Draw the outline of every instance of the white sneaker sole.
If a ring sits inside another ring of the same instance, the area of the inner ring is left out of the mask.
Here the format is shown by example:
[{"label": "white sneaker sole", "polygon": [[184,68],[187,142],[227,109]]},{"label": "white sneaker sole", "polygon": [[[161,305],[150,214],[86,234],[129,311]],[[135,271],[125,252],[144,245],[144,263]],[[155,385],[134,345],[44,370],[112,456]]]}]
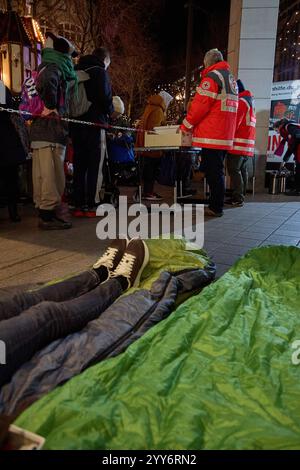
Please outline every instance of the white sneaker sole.
[{"label": "white sneaker sole", "polygon": [[149,252],[149,250],[147,244],[142,240],[144,246],[145,252],[144,260],[142,265],[132,286],[130,287],[138,287],[140,283],[140,279],[143,272],[143,271],[149,262],[150,257]]}]

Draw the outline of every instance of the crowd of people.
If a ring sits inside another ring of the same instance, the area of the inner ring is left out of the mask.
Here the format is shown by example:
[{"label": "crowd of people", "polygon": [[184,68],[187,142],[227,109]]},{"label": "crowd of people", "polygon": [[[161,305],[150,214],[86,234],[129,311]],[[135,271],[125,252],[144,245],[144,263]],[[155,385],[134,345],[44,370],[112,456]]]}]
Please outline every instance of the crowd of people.
[{"label": "crowd of people", "polygon": [[[75,66],[73,59],[77,54],[73,45],[65,38],[48,33],[42,55],[42,60],[35,77],[35,88],[30,81],[30,96],[27,89],[27,101],[21,103],[20,109],[33,113],[31,106],[36,98],[35,109],[40,109],[31,119],[29,129],[30,145],[26,140],[26,132],[19,132],[22,127],[16,116],[0,112],[1,129],[4,129],[2,142],[1,173],[5,175],[9,214],[13,221],[20,221],[17,209],[17,189],[18,165],[26,160],[26,148],[32,151],[33,200],[38,213],[39,227],[46,230],[67,229],[72,226],[71,220],[63,218],[60,210],[65,188],[65,158],[68,141],[72,141],[73,155],[73,217],[95,217],[99,196],[103,181],[103,166],[107,149],[113,160],[122,162],[124,158],[133,162],[135,157],[133,149],[134,137],[128,133],[119,131],[110,133],[106,147],[107,135],[105,128],[110,124],[120,124],[119,118],[124,112],[124,105],[120,97],[113,97],[111,84],[107,70],[110,64],[110,52],[104,47],[96,48],[91,55],[81,56]],[[243,206],[248,181],[247,160],[254,156],[256,123],[253,97],[240,80],[236,80],[219,50],[213,49],[206,53],[200,82],[183,118],[180,122],[178,130],[183,133],[192,134],[192,146],[201,149],[201,173],[205,175],[210,191],[209,203],[204,212],[211,217],[222,217],[225,203],[235,206]],[[174,97],[164,91],[149,97],[144,112],[139,121],[135,142],[136,149],[144,146],[144,132],[165,124],[167,110]],[[162,200],[161,196],[154,192],[154,186],[161,163],[162,151],[152,151],[142,158],[143,198],[152,201]],[[300,191],[300,137],[300,129],[297,123],[284,120],[274,125],[290,148],[284,158],[284,163],[294,153],[296,161],[296,193]],[[181,161],[180,172],[185,182],[185,193],[192,191],[188,184],[191,171],[191,160],[187,153]],[[225,202],[224,165],[225,156],[227,161],[227,170],[231,179],[232,197]],[[0,93],[2,106],[11,107],[11,94],[1,81]],[[102,123],[98,126],[68,123],[58,118],[66,116],[87,122]]]}]

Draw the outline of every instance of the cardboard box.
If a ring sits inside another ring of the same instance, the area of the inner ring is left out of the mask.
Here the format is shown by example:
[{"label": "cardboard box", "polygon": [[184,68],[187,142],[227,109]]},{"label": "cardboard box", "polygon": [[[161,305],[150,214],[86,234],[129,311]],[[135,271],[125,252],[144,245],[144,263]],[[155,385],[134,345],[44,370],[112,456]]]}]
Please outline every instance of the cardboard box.
[{"label": "cardboard box", "polygon": [[45,442],[45,438],[36,434],[30,432],[14,425],[10,425],[7,438],[5,441],[4,448],[0,449],[3,450],[41,450]]},{"label": "cardboard box", "polygon": [[153,131],[149,132],[145,131],[145,147],[192,147],[192,134],[184,134],[180,132],[178,134],[177,132],[179,125],[166,126],[155,127]]}]

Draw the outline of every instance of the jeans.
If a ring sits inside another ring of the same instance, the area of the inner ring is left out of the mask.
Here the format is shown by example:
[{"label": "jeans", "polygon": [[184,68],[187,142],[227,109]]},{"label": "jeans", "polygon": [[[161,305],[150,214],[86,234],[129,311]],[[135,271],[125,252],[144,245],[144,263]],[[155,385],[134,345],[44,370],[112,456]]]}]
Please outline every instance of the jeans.
[{"label": "jeans", "polygon": [[205,172],[206,177],[210,190],[209,209],[217,213],[223,212],[224,202],[225,189],[224,174],[224,160],[225,152],[224,150],[212,149],[203,148],[201,158],[201,171]]},{"label": "jeans", "polygon": [[247,189],[248,181],[248,171],[247,166],[248,156],[240,156],[231,154],[227,154],[227,167],[231,180],[233,193],[232,191],[232,200],[239,203],[244,201]]},{"label": "jeans", "polygon": [[37,352],[52,342],[82,329],[86,324],[95,319],[119,297],[123,291],[121,283],[117,278],[109,280],[101,284],[96,272],[88,271],[76,277],[58,284],[40,290],[35,293],[21,294],[1,303],[0,339],[6,345],[6,365],[1,365],[0,386],[8,382],[17,369]]}]

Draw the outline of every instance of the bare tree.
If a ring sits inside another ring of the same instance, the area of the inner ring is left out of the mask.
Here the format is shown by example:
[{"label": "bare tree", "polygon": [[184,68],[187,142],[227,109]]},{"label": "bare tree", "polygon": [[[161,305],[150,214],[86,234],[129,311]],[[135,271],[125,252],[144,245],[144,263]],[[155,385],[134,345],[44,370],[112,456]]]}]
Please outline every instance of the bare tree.
[{"label": "bare tree", "polygon": [[148,26],[160,7],[160,0],[148,0],[147,11],[147,16],[145,16],[145,3],[138,0],[71,0],[67,2],[63,0],[35,0],[34,9],[36,18],[45,20],[48,28],[55,32],[67,34],[62,27],[62,23],[67,23],[75,27],[76,31],[69,37],[81,54],[91,53],[94,48],[105,45],[111,53],[112,61],[110,71],[114,93],[119,95],[125,101],[127,113],[138,112],[144,103],[146,95],[150,92],[151,85],[156,74],[159,69],[159,58],[152,41],[148,39],[149,35]]}]

